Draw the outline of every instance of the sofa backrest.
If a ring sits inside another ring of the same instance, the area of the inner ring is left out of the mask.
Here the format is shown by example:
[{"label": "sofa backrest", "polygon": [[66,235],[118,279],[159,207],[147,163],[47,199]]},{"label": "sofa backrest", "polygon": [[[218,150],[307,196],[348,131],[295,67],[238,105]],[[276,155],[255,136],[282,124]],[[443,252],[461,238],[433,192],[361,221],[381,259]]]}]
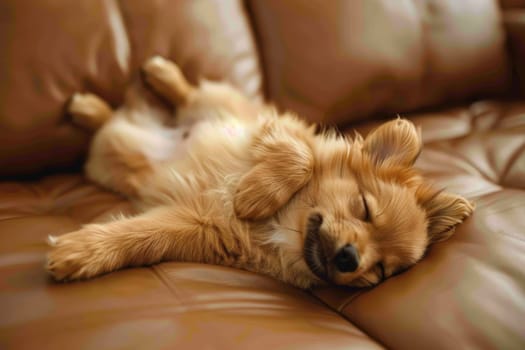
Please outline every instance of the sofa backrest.
[{"label": "sofa backrest", "polygon": [[363,119],[378,113],[396,113],[462,99],[503,92],[509,87],[509,72],[498,2],[494,0],[329,0],[250,0],[245,3],[240,0],[128,0],[119,2],[100,0],[44,0],[36,1],[2,0],[0,8],[0,176],[16,176],[66,168],[83,160],[90,136],[72,124],[64,114],[64,105],[74,92],[89,91],[98,94],[115,106],[123,100],[124,88],[146,58],[157,53],[177,62],[192,81],[202,77],[228,80],[255,98],[261,98],[264,72],[267,97],[283,108],[292,109],[310,120],[341,124]]},{"label": "sofa backrest", "polygon": [[378,113],[393,115],[418,108],[503,92],[510,87],[510,72],[505,47],[505,37],[498,0],[329,0],[270,0],[262,1],[252,0],[249,5],[253,15],[266,75],[267,92],[279,105],[295,110],[309,119],[341,124],[362,119]]}]

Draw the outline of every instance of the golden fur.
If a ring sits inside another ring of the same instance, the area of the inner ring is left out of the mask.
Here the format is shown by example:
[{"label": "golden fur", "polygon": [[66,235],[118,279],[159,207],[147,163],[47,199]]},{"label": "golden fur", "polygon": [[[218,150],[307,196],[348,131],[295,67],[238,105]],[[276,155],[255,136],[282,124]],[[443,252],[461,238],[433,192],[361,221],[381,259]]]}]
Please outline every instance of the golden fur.
[{"label": "golden fur", "polygon": [[[316,134],[315,129],[289,113],[279,114],[273,109],[250,101],[227,84],[207,82],[194,86],[187,82],[176,65],[159,57],[147,61],[143,68],[146,81],[155,91],[177,107],[175,125],[169,114],[144,100],[140,91],[130,92],[125,105],[113,112],[100,98],[89,94],[75,95],[69,109],[79,124],[97,131],[92,144],[86,170],[87,177],[107,188],[120,192],[137,202],[141,214],[101,224],[92,224],[59,237],[50,237],[51,250],[48,256],[47,270],[58,281],[90,278],[125,267],[147,265],[169,260],[226,265],[265,274],[302,288],[307,288],[326,282],[340,285],[371,286],[415,264],[423,255],[428,245],[447,238],[453,233],[455,226],[471,214],[473,206],[460,196],[433,190],[412,167],[422,147],[419,133],[410,121],[399,119],[384,124],[364,139],[359,136],[352,139],[327,132]],[[350,247],[351,265],[340,254],[344,247]]]}]

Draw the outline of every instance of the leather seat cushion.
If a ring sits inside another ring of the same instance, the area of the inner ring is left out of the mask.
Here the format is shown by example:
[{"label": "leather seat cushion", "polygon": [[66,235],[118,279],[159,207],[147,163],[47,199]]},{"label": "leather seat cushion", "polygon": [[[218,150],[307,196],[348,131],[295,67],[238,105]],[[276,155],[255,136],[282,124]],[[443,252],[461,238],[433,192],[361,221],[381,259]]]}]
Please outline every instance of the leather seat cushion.
[{"label": "leather seat cushion", "polygon": [[[519,348],[523,341],[525,241],[525,103],[506,103],[484,100],[467,106],[408,116],[422,128],[425,146],[417,165],[439,186],[465,195],[477,202],[477,211],[450,240],[433,246],[420,264],[371,290],[320,289],[308,294],[263,276],[223,267],[183,263],[164,263],[152,267],[122,270],[87,282],[59,284],[49,281],[43,269],[45,250],[44,240],[48,234],[61,234],[77,228],[83,223],[106,220],[112,214],[131,211],[130,203],[87,182],[79,175],[55,175],[36,182],[4,182],[0,186],[0,345],[15,348],[59,348],[81,343],[86,348],[146,347],[151,348],[211,346],[215,348],[344,348],[350,346],[361,348],[473,348]],[[364,134],[376,124],[363,124],[359,128]]]},{"label": "leather seat cushion", "polygon": [[332,349],[344,348],[351,344],[364,349],[382,349],[380,345],[338,314],[326,307],[312,296],[273,279],[240,270],[216,266],[185,263],[164,263],[151,267],[122,270],[90,281],[71,283],[53,283],[46,275],[43,269],[46,249],[45,239],[49,234],[58,235],[77,229],[81,224],[107,220],[112,214],[133,212],[128,202],[87,182],[79,175],[55,175],[30,183],[5,182],[0,184],[0,315],[0,348],[27,349],[61,349],[75,347],[94,350],[124,348],[164,349],[169,348],[259,349],[278,348],[316,349],[327,346]]}]

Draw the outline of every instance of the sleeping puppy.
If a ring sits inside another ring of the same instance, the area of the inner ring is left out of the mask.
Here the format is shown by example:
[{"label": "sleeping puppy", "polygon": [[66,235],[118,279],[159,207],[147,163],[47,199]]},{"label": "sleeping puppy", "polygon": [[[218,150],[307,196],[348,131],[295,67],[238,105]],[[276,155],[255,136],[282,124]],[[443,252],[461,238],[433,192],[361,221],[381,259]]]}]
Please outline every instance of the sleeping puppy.
[{"label": "sleeping puppy", "polygon": [[176,119],[149,105],[137,92],[129,94],[126,103],[115,111],[95,95],[75,95],[68,109],[78,123],[96,131],[85,170],[88,178],[135,201],[141,214],[101,224],[89,224],[77,231],[48,239],[52,248],[48,255],[47,270],[58,281],[90,278],[126,267],[148,265],[166,261],[200,262],[235,267],[268,275],[301,288],[308,288],[325,283],[350,286],[372,286],[418,262],[429,245],[449,238],[456,226],[472,213],[473,205],[460,196],[435,190],[412,167],[422,147],[420,135],[412,123],[402,119],[387,122],[363,139],[358,135],[353,139],[330,132],[316,133],[313,127],[289,113],[280,114],[272,108],[252,102],[227,84],[207,82],[194,86],[187,81],[175,64],[158,56],[147,61],[143,68],[145,80],[159,94],[176,107]]}]

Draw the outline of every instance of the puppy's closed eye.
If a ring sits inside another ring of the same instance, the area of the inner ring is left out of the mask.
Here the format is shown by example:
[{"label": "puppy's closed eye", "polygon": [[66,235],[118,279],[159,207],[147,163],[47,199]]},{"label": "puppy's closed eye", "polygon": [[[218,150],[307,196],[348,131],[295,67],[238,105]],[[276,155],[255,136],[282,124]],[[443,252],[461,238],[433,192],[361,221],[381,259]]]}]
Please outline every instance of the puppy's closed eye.
[{"label": "puppy's closed eye", "polygon": [[381,281],[388,277],[385,273],[385,268],[383,263],[382,262],[378,262],[375,267],[376,272],[377,271],[379,278],[380,276],[380,281]]},{"label": "puppy's closed eye", "polygon": [[368,201],[363,193],[362,192],[359,196],[352,199],[350,205],[351,209],[354,214],[355,217],[360,220],[366,222],[371,222],[371,214],[370,207]]},{"label": "puppy's closed eye", "polygon": [[370,222],[371,217],[370,216],[370,210],[366,198],[362,193],[361,195],[362,203],[364,210],[363,221],[368,222]]}]

